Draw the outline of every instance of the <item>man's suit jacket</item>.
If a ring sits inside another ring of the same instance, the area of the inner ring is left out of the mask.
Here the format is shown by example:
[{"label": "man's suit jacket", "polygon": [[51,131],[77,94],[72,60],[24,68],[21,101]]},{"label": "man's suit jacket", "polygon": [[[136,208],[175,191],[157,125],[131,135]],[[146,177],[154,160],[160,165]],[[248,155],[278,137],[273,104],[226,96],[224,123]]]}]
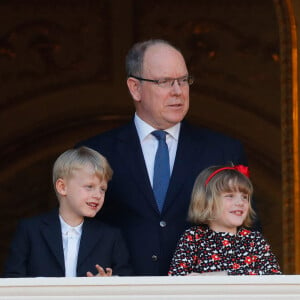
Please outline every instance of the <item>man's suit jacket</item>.
[{"label": "man's suit jacket", "polygon": [[[4,277],[64,277],[65,273],[64,256],[61,227],[57,209],[49,213],[31,218],[22,220],[19,224],[14,238],[12,242],[8,259],[5,265]],[[103,267],[111,267],[113,270],[113,275],[132,275],[132,270],[128,263],[128,252],[124,241],[121,236],[120,231],[95,219],[85,218],[83,225],[78,256],[77,271],[77,277],[86,276],[86,272],[90,271],[95,274],[97,271],[94,266],[98,264]]]},{"label": "man's suit jacket", "polygon": [[115,225],[119,226],[122,230],[130,252],[132,264],[136,275],[167,275],[170,264],[178,239],[186,228],[191,225],[187,223],[187,213],[194,182],[197,176],[204,168],[214,165],[220,165],[228,163],[241,164],[246,164],[246,157],[241,143],[228,137],[205,129],[196,128],[187,123],[183,122],[181,127],[175,161],[165,202],[162,213],[158,210],[148,175],[141,147],[134,122],[133,121],[125,126],[104,133],[79,143],[76,147],[85,145],[98,151],[107,158],[114,172],[112,180],[109,185],[104,206],[99,215],[106,220]]}]

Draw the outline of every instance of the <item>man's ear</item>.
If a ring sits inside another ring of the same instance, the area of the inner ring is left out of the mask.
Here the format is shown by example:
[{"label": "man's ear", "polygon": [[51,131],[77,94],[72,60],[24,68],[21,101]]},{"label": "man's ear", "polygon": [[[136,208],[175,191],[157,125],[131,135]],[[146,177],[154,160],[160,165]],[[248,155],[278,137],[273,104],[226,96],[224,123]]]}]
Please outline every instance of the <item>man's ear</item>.
[{"label": "man's ear", "polygon": [[130,92],[134,101],[135,101],[139,102],[141,98],[141,94],[140,90],[141,86],[140,82],[137,79],[130,77],[127,80],[127,85]]},{"label": "man's ear", "polygon": [[61,195],[62,196],[66,196],[67,192],[66,184],[64,179],[60,178],[56,180],[55,186],[57,193]]}]

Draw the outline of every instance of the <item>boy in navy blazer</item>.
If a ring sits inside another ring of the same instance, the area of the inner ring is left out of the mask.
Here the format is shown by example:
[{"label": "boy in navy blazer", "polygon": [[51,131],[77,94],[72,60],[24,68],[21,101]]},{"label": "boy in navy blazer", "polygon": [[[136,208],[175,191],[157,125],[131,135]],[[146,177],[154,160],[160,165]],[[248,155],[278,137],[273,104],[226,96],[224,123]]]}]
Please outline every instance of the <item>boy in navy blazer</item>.
[{"label": "boy in navy blazer", "polygon": [[112,176],[112,170],[105,157],[90,148],[80,147],[81,148],[68,150],[59,156],[53,167],[53,182],[59,203],[59,208],[45,214],[26,219],[20,222],[11,245],[9,255],[5,265],[4,277],[66,277],[126,275],[132,275],[127,249],[119,230],[103,223],[93,218],[103,205],[107,184]]}]

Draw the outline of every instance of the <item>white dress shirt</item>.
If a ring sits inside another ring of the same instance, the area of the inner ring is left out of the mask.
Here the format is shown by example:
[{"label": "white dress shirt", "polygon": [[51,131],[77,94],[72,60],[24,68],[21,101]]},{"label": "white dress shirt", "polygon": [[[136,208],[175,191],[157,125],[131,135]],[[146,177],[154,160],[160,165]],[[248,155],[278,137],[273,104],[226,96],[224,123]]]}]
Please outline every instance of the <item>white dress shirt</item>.
[{"label": "white dress shirt", "polygon": [[[137,131],[142,149],[146,166],[151,184],[153,187],[153,179],[154,165],[155,155],[157,150],[158,144],[158,140],[150,133],[158,129],[154,128],[145,122],[135,113],[134,121]],[[168,133],[166,137],[166,142],[168,146],[169,151],[170,167],[170,174],[172,174],[178,143],[179,133],[181,124],[179,123],[172,127],[165,130]]]},{"label": "white dress shirt", "polygon": [[65,267],[65,276],[68,277],[76,277],[77,275],[76,268],[77,270],[77,263],[80,240],[82,232],[82,228],[83,222],[79,225],[75,227],[73,227],[66,223],[60,215],[59,217],[61,225],[62,238],[63,242],[64,257]]}]

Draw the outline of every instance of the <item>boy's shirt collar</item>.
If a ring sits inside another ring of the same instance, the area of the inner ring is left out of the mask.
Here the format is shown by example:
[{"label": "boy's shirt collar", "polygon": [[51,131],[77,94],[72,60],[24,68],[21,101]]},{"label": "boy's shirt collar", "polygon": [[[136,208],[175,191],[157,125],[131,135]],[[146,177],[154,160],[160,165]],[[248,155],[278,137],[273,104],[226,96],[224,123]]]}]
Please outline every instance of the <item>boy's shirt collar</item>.
[{"label": "boy's shirt collar", "polygon": [[81,235],[82,231],[83,222],[80,224],[76,226],[75,227],[71,226],[65,222],[61,216],[59,214],[59,217],[61,225],[61,230],[63,235],[67,235],[69,231],[70,232],[75,232],[80,235]]}]

